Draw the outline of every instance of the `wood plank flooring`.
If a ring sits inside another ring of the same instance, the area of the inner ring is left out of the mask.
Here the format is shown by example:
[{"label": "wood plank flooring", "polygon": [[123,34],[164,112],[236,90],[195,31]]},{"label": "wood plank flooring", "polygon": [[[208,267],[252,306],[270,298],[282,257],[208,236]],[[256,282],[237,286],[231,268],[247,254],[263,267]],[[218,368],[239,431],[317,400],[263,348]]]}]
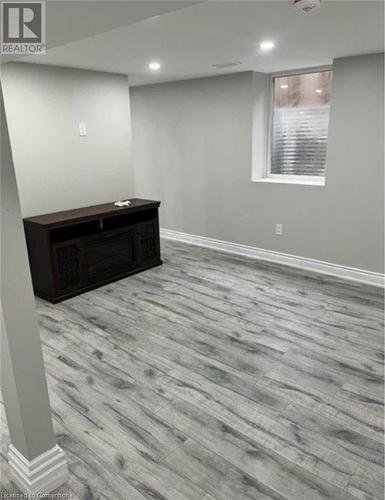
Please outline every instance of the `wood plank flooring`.
[{"label": "wood plank flooring", "polygon": [[[331,500],[367,500],[383,498],[383,298],[381,290],[169,241],[162,241],[164,265],[56,305],[36,300],[57,440],[68,455],[71,477],[68,485],[60,490],[74,499],[177,500]],[[2,445],[1,449],[2,493],[15,491],[9,480],[5,455],[8,442],[5,420],[1,404]]]}]

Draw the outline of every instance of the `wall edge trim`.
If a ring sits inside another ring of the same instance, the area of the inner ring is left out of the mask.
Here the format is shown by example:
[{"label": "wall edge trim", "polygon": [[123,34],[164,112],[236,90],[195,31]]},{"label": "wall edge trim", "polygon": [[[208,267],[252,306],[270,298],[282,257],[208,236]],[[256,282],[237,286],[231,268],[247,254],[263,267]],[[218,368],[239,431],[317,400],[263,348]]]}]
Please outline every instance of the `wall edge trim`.
[{"label": "wall edge trim", "polygon": [[385,275],[380,273],[341,265],[327,262],[279,252],[215,239],[181,232],[163,228],[160,228],[160,236],[163,238],[216,250],[223,252],[275,263],[287,266],[330,276],[341,279],[384,288],[385,282]]},{"label": "wall edge trim", "polygon": [[57,445],[32,460],[26,459],[11,443],[8,453],[8,459],[10,470],[10,476],[23,493],[27,495],[46,495],[50,493],[66,482],[68,478],[68,470],[66,456],[62,449]]}]

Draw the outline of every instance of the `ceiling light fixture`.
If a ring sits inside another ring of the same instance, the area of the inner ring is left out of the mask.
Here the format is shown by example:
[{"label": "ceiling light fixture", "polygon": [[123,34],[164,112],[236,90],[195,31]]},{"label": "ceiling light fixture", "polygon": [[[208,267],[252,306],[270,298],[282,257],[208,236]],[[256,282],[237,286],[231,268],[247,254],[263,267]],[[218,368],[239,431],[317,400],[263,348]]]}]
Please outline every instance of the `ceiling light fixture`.
[{"label": "ceiling light fixture", "polygon": [[279,88],[283,89],[287,89],[289,86],[287,84],[283,84],[279,86],[281,87]]},{"label": "ceiling light fixture", "polygon": [[156,71],[160,70],[161,66],[162,65],[158,62],[153,61],[155,62],[150,62],[148,65],[149,69],[152,71]]},{"label": "ceiling light fixture", "polygon": [[316,89],[315,92],[319,94],[323,93],[322,92],[322,89]]},{"label": "ceiling light fixture", "polygon": [[260,43],[260,49],[263,51],[268,51],[272,50],[275,46],[274,42],[267,40]]}]

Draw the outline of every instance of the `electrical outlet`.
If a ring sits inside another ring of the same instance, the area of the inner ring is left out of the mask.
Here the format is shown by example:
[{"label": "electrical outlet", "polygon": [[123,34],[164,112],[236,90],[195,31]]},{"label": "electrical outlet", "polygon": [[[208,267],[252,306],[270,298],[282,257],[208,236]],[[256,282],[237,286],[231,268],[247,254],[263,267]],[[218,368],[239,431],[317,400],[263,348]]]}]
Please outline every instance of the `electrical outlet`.
[{"label": "electrical outlet", "polygon": [[84,122],[79,122],[79,135],[82,136],[87,136],[87,132],[86,123]]},{"label": "electrical outlet", "polygon": [[276,224],[276,229],[275,234],[278,235],[283,235],[283,224]]}]

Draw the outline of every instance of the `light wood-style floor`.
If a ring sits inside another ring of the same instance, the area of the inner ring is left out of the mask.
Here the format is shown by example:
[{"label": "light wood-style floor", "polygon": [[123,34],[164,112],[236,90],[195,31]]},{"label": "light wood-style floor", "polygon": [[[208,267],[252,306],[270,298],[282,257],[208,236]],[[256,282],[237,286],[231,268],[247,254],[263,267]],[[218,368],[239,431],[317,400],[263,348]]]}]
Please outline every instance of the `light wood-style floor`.
[{"label": "light wood-style floor", "polygon": [[[71,477],[67,491],[74,499],[229,500],[253,499],[300,500],[360,500],[383,499],[383,298],[379,289],[350,283],[169,241],[163,242],[164,265],[54,306],[39,299],[37,305],[57,441],[68,454]],[[5,453],[7,442],[6,432],[2,447],[3,492],[13,490],[7,476]]]}]

